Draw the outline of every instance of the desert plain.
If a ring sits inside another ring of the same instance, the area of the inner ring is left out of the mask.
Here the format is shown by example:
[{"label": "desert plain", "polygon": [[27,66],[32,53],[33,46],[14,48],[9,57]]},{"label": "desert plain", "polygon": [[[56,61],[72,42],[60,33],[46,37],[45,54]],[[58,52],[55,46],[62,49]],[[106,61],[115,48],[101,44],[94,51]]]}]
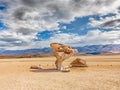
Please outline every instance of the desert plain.
[{"label": "desert plain", "polygon": [[[71,68],[70,72],[63,72],[56,70],[54,63],[55,62],[55,58],[52,56],[48,57],[28,58],[0,59],[0,90],[120,90],[120,54],[116,54],[118,55],[88,55],[78,56],[72,57],[64,62],[63,66],[69,65],[69,63],[73,60],[78,57],[86,60],[88,67],[75,67]],[[33,65],[34,65],[38,66],[41,65],[43,69],[31,69],[29,68]]]}]

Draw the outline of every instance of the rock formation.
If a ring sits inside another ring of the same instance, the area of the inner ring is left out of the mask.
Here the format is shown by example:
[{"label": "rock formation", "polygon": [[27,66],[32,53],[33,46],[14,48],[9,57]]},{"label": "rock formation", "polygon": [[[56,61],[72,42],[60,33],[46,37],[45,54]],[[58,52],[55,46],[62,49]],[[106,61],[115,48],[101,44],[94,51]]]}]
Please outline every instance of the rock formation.
[{"label": "rock formation", "polygon": [[[58,70],[62,70],[63,68],[62,69],[62,64],[64,60],[69,58],[74,55],[78,52],[77,49],[73,49],[69,46],[58,43],[51,43],[50,46],[52,47],[54,56],[56,57],[56,60],[55,64]],[[66,68],[66,70],[67,70],[67,69]]]},{"label": "rock formation", "polygon": [[86,66],[86,61],[82,59],[78,58],[77,58],[72,62],[69,64],[73,67],[86,67],[87,65]]}]

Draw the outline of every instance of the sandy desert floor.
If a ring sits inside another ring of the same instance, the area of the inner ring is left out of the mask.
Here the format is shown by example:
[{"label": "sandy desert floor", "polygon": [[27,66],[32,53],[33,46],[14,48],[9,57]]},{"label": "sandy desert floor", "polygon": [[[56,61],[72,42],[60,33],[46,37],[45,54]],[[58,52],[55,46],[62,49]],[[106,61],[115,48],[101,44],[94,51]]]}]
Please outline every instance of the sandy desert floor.
[{"label": "sandy desert floor", "polygon": [[[120,55],[95,55],[91,56],[76,56],[86,60],[88,67],[81,67],[71,68],[71,71],[69,72],[61,72],[56,70],[54,65],[55,59],[54,57],[34,58],[30,58],[10,59],[0,59],[0,90],[120,90]],[[41,66],[45,69],[44,70],[36,69],[30,69],[31,64],[32,65],[43,65]],[[73,57],[68,60],[65,61],[64,65],[68,65],[71,61],[75,59],[77,57]]]}]

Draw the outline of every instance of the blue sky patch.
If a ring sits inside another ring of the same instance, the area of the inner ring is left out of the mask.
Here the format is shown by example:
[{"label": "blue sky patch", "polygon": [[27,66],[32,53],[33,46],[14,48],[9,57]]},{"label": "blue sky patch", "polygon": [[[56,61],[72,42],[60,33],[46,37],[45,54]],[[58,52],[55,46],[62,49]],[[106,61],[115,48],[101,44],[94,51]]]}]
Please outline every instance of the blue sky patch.
[{"label": "blue sky patch", "polygon": [[8,4],[4,2],[0,2],[0,11],[2,11],[6,10],[8,5],[6,5]]},{"label": "blue sky patch", "polygon": [[101,16],[103,18],[115,16],[117,15],[114,13],[109,13],[109,14]]},{"label": "blue sky patch", "polygon": [[5,23],[0,22],[0,30],[5,30],[9,28],[4,24]]},{"label": "blue sky patch", "polygon": [[[73,33],[81,35],[84,35],[88,33],[88,31],[100,29],[98,30],[102,31],[110,31],[108,29],[101,27],[94,27],[89,25],[88,23],[90,23],[90,19],[89,21],[90,18],[94,18],[94,19],[99,21],[101,17],[102,19],[103,17],[103,19],[107,17],[111,17],[117,15],[113,13],[110,13],[102,16],[98,15],[94,15],[86,16],[79,18],[76,17],[75,20],[68,24],[69,23],[59,23],[59,26],[62,33]],[[67,27],[65,29],[62,27]]]},{"label": "blue sky patch", "polygon": [[5,10],[7,8],[4,6],[0,6],[0,10]]},{"label": "blue sky patch", "polygon": [[42,31],[44,32],[39,32],[36,36],[39,38],[36,40],[46,40],[53,36],[53,31]]},{"label": "blue sky patch", "polygon": [[[89,22],[90,24],[90,20],[88,19],[93,18],[97,20],[100,20],[100,16],[96,15],[91,15],[93,16],[86,16],[79,18],[75,18],[75,20],[68,24],[66,23],[59,23],[59,26],[62,33],[75,33],[76,34],[83,35],[87,34],[88,31],[92,30],[96,30],[99,28],[97,27],[93,27],[88,24]],[[61,28],[63,27],[66,27],[66,29]]]}]

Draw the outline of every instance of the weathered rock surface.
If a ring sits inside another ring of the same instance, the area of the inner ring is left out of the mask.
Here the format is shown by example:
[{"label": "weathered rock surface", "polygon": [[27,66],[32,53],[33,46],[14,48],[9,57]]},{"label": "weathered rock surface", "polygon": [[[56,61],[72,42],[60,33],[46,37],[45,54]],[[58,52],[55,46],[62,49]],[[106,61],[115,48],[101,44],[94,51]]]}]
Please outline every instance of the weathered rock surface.
[{"label": "weathered rock surface", "polygon": [[80,58],[77,58],[71,62],[70,65],[73,67],[86,67],[87,65],[85,60]]},{"label": "weathered rock surface", "polygon": [[61,70],[62,69],[62,65],[63,61],[67,59],[68,58],[69,58],[77,53],[77,50],[70,47],[71,46],[61,44],[59,43],[51,43],[50,46],[52,47],[54,56],[56,57],[56,61],[55,64],[58,70]]}]

